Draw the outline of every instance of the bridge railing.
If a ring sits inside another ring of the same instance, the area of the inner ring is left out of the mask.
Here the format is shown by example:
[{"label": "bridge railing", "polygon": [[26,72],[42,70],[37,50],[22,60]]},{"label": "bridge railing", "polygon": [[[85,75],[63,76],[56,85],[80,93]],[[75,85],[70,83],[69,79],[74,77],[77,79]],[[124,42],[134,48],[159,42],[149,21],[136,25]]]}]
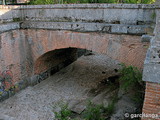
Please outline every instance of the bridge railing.
[{"label": "bridge railing", "polygon": [[17,18],[21,19],[22,18],[26,20],[43,21],[63,22],[70,21],[75,22],[73,21],[84,22],[100,22],[122,24],[146,24],[150,23],[155,22],[154,16],[156,8],[160,8],[160,6],[155,5],[127,4],[57,4],[55,5],[28,5],[10,6],[6,6],[0,5],[0,11],[1,9],[0,16],[0,21],[4,21],[5,22],[10,21],[12,16],[13,17],[11,21],[16,21],[13,18]]},{"label": "bridge railing", "polygon": [[0,23],[19,23],[20,28],[41,28],[43,27],[47,29],[60,29],[90,31],[101,31],[111,33],[137,34],[140,33],[140,35],[142,34],[146,34],[146,31],[150,31],[152,32],[152,30],[150,30],[150,26],[154,25],[155,23],[155,10],[160,8],[160,6],[158,5],[132,4],[58,4],[54,5],[23,5],[11,6],[13,5],[6,6],[0,5]]}]

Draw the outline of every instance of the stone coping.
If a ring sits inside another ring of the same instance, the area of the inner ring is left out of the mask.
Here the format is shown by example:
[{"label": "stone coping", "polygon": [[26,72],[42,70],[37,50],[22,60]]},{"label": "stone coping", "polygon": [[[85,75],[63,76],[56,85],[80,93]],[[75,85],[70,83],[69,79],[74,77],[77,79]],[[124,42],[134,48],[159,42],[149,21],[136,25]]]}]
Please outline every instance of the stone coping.
[{"label": "stone coping", "polygon": [[20,27],[20,22],[12,22],[10,23],[0,24],[0,33],[12,30],[19,29]]},{"label": "stone coping", "polygon": [[150,29],[150,25],[132,25],[116,24],[98,23],[88,23],[70,22],[37,22],[26,21],[22,23],[21,26],[22,29],[42,29],[59,30],[67,30],[71,31],[86,32],[101,32],[113,34],[123,34],[140,35],[147,34],[146,29]]},{"label": "stone coping", "polygon": [[87,23],[69,22],[36,22],[27,21],[23,22],[14,22],[2,24],[0,24],[0,33],[1,33],[12,30],[19,29],[42,29],[59,30],[67,30],[71,31],[86,32],[98,32],[114,34],[123,34],[140,35],[147,34],[146,29],[148,29],[151,27],[148,25],[131,25],[113,24],[95,23]]}]

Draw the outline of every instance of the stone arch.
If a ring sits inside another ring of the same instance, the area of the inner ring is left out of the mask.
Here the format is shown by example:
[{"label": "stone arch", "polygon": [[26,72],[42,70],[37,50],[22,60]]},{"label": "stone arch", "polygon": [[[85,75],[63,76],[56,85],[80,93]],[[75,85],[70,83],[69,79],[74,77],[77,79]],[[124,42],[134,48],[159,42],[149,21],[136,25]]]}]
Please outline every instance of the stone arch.
[{"label": "stone arch", "polygon": [[98,53],[106,53],[106,49],[108,44],[108,40],[104,34],[100,35],[96,33],[85,33],[66,31],[62,31],[44,30],[29,30],[24,34],[28,34],[29,37],[28,38],[33,45],[31,45],[33,53],[34,59],[34,61],[40,57],[42,55],[50,51],[57,50],[55,49],[72,48],[77,48],[90,50],[94,51]]},{"label": "stone arch", "polygon": [[132,65],[142,69],[145,57],[148,44],[149,43],[143,43],[141,42],[141,38],[140,36],[126,35],[120,35],[103,33],[85,32],[87,33],[68,31],[62,31],[44,30],[40,29],[34,30],[35,29],[31,29],[27,30],[27,32],[28,37],[29,35],[29,40],[31,44],[31,47],[34,61],[36,61],[39,57],[48,52],[51,51],[58,49],[69,48],[77,48],[91,50],[96,52],[99,53],[105,54],[114,59],[124,63],[127,65]]}]

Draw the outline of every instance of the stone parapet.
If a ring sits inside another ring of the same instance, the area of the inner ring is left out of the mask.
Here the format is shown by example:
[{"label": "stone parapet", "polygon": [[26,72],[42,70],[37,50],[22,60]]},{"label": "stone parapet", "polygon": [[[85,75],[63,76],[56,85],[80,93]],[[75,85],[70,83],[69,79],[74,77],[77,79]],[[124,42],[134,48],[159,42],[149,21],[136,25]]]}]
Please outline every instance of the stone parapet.
[{"label": "stone parapet", "polygon": [[118,24],[143,25],[155,23],[155,19],[152,17],[154,17],[155,9],[159,9],[160,7],[159,5],[152,5],[132,4],[57,4],[55,5],[28,5],[10,6],[6,6],[0,5],[1,12],[0,13],[0,21],[3,22],[13,21],[14,18],[19,18],[19,20],[41,21],[56,22],[86,22],[101,23]]},{"label": "stone parapet", "polygon": [[160,34],[159,36],[160,30],[160,10],[157,10],[156,13],[156,26],[154,32],[155,36],[151,39],[150,46],[147,52],[147,53],[144,65],[143,76],[143,80],[146,81],[158,83],[160,83]]}]

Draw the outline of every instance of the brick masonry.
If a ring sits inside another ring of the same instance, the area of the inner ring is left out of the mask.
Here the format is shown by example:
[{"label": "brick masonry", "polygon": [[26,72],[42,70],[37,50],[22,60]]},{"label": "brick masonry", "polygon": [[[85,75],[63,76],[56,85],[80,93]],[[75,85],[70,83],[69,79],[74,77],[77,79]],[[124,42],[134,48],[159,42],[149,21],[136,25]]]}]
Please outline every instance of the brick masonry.
[{"label": "brick masonry", "polygon": [[[21,73],[25,73],[21,77],[26,75],[28,76],[32,75],[33,71],[32,70],[36,60],[41,56],[50,51],[57,50],[55,49],[70,48],[68,47],[74,48],[78,48],[90,50],[100,53],[106,54],[112,58],[120,61],[121,62],[125,63],[128,65],[132,65],[137,66],[137,67],[142,69],[143,65],[143,62],[145,58],[146,51],[148,47],[149,43],[142,43],[141,41],[141,37],[139,36],[127,35],[118,35],[112,34],[98,33],[92,32],[94,33],[86,33],[67,31],[60,31],[44,30],[40,29],[38,30],[32,29],[28,29],[30,30],[16,30],[8,32],[1,34],[1,67],[2,71],[6,66],[13,65],[12,69],[16,70],[17,73],[15,73],[17,77],[15,81],[18,81],[19,76],[18,75],[18,74],[23,67],[26,68],[26,71]],[[15,68],[15,66],[21,66],[22,68]],[[25,64],[28,64],[28,67],[25,67]]]},{"label": "brick masonry", "polygon": [[146,43],[142,43],[141,40],[141,36],[123,35],[106,34],[100,33],[84,33],[78,32],[64,31],[40,30],[29,29],[31,30],[22,30],[23,34],[28,36],[27,40],[31,42],[31,47],[34,61],[42,55],[47,52],[50,51],[57,49],[67,48],[71,47],[72,48],[78,48],[90,50],[100,53],[106,54],[112,58],[120,61],[121,62],[125,63],[128,65],[133,65],[139,68],[143,68],[143,63],[148,45],[150,44]]},{"label": "brick masonry", "polygon": [[[10,81],[15,85],[20,83],[20,89],[23,89],[25,85],[29,84],[30,78],[35,75],[44,72],[49,68],[50,64],[53,68],[56,65],[65,66],[66,59],[75,59],[74,57],[76,52],[72,51],[66,53],[69,53],[61,56],[53,61],[56,63],[48,62],[45,64],[45,60],[50,60],[50,55],[54,55],[54,53],[49,51],[67,48],[78,48],[90,50],[107,55],[114,59],[118,60],[128,65],[132,65],[136,66],[140,69],[142,69],[145,56],[148,45],[148,43],[141,42],[141,37],[133,35],[121,35],[101,33],[91,32],[84,33],[80,32],[66,31],[58,31],[39,29],[29,29],[27,30],[15,30],[3,33],[0,36],[1,46],[0,53],[0,69],[2,72],[7,70],[12,73]],[[8,88],[6,89],[10,88],[10,82]]]},{"label": "brick masonry", "polygon": [[[159,83],[155,83],[147,82],[146,83],[145,97],[143,109],[143,113],[148,114],[155,114],[159,115],[159,118],[156,119],[159,120],[160,118],[160,85]],[[143,118],[143,120],[151,120],[149,119],[153,120],[153,118],[149,117],[151,118]]]}]

